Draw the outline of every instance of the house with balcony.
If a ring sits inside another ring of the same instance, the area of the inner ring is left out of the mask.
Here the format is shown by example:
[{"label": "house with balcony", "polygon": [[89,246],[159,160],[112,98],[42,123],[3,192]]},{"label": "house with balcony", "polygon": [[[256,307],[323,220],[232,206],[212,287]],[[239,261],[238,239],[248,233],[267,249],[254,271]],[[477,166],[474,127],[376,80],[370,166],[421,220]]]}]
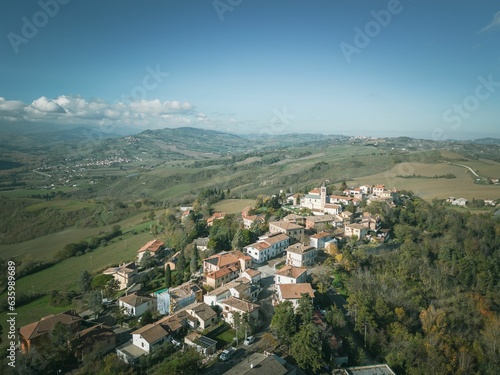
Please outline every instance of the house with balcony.
[{"label": "house with balcony", "polygon": [[234,324],[234,314],[238,313],[242,316],[248,313],[248,317],[257,321],[259,317],[258,313],[259,305],[255,304],[251,302],[236,298],[237,297],[230,297],[222,301],[218,304],[222,307],[222,314],[224,321],[233,326]]},{"label": "house with balcony", "polygon": [[258,263],[262,263],[270,259],[283,254],[285,250],[289,245],[290,237],[285,234],[281,233],[271,233],[260,237],[259,238],[258,242],[247,246],[244,249],[246,254],[252,257],[254,262]]}]

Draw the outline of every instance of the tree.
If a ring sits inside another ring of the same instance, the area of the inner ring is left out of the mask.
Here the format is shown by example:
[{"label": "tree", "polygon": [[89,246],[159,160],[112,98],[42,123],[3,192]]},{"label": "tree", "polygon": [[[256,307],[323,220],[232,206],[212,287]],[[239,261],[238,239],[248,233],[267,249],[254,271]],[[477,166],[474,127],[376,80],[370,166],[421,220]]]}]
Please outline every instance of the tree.
[{"label": "tree", "polygon": [[91,291],[93,292],[89,292],[88,301],[88,306],[90,310],[91,310],[98,316],[103,309],[102,298],[101,292],[99,291]]},{"label": "tree", "polygon": [[176,269],[181,275],[181,279],[183,276],[183,274],[186,267],[186,262],[184,252],[182,249],[179,253],[179,254],[176,265]]},{"label": "tree", "polygon": [[155,219],[155,214],[153,210],[152,209],[148,215],[148,219],[151,221]]},{"label": "tree", "polygon": [[149,251],[145,251],[140,261],[140,266],[147,269],[148,268],[152,267],[154,265],[155,261],[154,257],[151,255]]},{"label": "tree", "polygon": [[111,275],[106,275],[102,274],[94,277],[91,282],[91,287],[93,290],[97,290],[99,291],[105,289],[105,288],[109,281],[114,280],[114,277]]},{"label": "tree", "polygon": [[193,250],[190,262],[190,268],[191,274],[194,274],[199,268],[199,261],[200,261],[199,257],[199,253],[196,244],[194,244]]},{"label": "tree", "polygon": [[268,332],[267,332],[262,335],[260,342],[261,347],[264,351],[273,352],[275,351],[279,344],[278,340],[272,334]]},{"label": "tree", "polygon": [[91,289],[92,277],[88,271],[86,269],[81,275],[79,279],[79,284],[83,293],[87,292]]},{"label": "tree", "polygon": [[151,310],[147,310],[141,315],[140,320],[141,318],[141,323],[143,326],[154,322],[153,315]]},{"label": "tree", "polygon": [[108,297],[112,297],[115,293],[115,292],[119,290],[120,286],[120,285],[119,281],[113,278],[107,282],[103,291],[104,296]]},{"label": "tree", "polygon": [[312,300],[309,294],[303,293],[299,301],[297,309],[297,316],[299,319],[301,324],[305,324],[311,322],[313,317],[313,305]]},{"label": "tree", "polygon": [[338,309],[336,305],[332,305],[330,309],[326,312],[325,316],[325,320],[331,325],[334,330],[340,329],[346,326],[346,321],[344,315],[340,309]]},{"label": "tree", "polygon": [[165,274],[165,284],[166,288],[170,288],[172,285],[172,276],[171,271],[170,264],[167,264]]},{"label": "tree", "polygon": [[169,361],[163,363],[154,374],[187,375],[195,375],[199,374],[202,367],[202,356],[193,349],[189,349],[184,352],[180,351],[173,355]]},{"label": "tree", "polygon": [[279,341],[289,348],[291,344],[291,339],[297,331],[297,322],[292,303],[288,300],[279,303],[275,308],[271,323],[271,327],[275,332],[277,336]]},{"label": "tree", "polygon": [[238,229],[231,243],[233,249],[240,250],[242,250],[245,245],[245,239],[244,237],[241,229]]},{"label": "tree", "polygon": [[319,329],[313,322],[308,322],[302,326],[298,333],[292,338],[291,354],[301,368],[315,372],[319,370],[325,363],[322,352],[322,343]]},{"label": "tree", "polygon": [[347,185],[345,180],[344,179],[341,183],[341,184],[339,188],[342,193],[346,188],[347,190]]},{"label": "tree", "polygon": [[131,368],[126,364],[115,354],[108,354],[105,358],[104,356],[103,364],[98,374],[100,375],[131,374],[135,373],[132,368]]}]

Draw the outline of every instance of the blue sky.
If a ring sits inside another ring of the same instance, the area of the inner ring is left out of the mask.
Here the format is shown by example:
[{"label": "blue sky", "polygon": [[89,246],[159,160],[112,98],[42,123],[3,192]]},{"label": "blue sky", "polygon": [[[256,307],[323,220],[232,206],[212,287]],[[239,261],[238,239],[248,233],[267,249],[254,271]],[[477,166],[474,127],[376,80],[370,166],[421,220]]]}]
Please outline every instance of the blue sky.
[{"label": "blue sky", "polygon": [[240,133],[318,132],[328,134],[387,136],[405,135],[435,139],[499,136],[500,112],[500,2],[489,0],[479,2],[470,0],[442,1],[421,0],[359,1],[254,0],[104,1],[49,0],[31,1],[5,0],[0,17],[0,124],[48,123],[135,127],[139,129],[188,126]]}]

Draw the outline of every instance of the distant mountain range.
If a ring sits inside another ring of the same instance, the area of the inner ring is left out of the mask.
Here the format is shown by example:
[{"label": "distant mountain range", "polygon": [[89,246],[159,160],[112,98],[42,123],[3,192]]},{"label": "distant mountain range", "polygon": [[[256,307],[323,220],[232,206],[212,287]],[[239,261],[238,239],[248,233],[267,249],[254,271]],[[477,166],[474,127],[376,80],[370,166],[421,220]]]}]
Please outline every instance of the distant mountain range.
[{"label": "distant mountain range", "polygon": [[[275,149],[309,145],[318,147],[330,144],[349,142],[365,142],[369,139],[359,138],[335,134],[327,135],[315,133],[263,134],[258,133],[239,135],[212,130],[191,127],[169,128],[141,131],[128,127],[114,127],[112,132],[105,132],[96,127],[88,126],[65,126],[53,124],[34,124],[28,123],[15,126],[1,126],[0,139],[0,147],[6,149],[16,149],[26,151],[31,148],[40,149],[56,148],[60,150],[61,145],[79,144],[78,152],[82,153],[82,144],[86,154],[114,152],[121,149],[126,155],[153,154],[158,157],[166,157],[175,159],[208,156],[208,154],[225,155],[244,153],[266,149]],[[402,147],[418,140],[421,148],[433,148],[439,146],[435,141],[405,137],[381,138],[377,139]],[[489,145],[500,145],[500,139],[494,138],[482,138],[471,141],[449,141],[455,143]]]}]

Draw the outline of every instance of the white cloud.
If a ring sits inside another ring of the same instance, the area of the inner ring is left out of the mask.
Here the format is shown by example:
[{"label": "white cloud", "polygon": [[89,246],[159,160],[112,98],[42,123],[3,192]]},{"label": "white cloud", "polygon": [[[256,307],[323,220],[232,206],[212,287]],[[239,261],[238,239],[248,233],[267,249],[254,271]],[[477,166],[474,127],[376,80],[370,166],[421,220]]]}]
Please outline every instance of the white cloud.
[{"label": "white cloud", "polygon": [[208,115],[204,112],[198,111],[194,105],[185,101],[162,101],[158,99],[146,100],[145,99],[128,101],[127,99],[111,103],[99,98],[84,98],[80,96],[62,95],[56,98],[41,97],[28,104],[20,101],[10,100],[0,97],[0,121],[8,122],[21,121],[46,123],[48,122],[56,124],[105,126],[111,129],[115,126],[121,126],[134,127],[140,129],[155,129],[168,127],[191,126],[197,126],[201,128],[224,131],[229,130],[235,130],[248,127],[246,123],[238,121],[233,115],[212,112]]},{"label": "white cloud", "polygon": [[34,101],[31,105],[26,108],[26,111],[30,112],[39,113],[65,113],[65,109],[52,100],[42,96]]},{"label": "white cloud", "polygon": [[175,101],[145,100],[121,101],[113,103],[97,98],[88,99],[78,96],[62,95],[54,99],[43,96],[28,104],[18,101],[10,100],[0,97],[0,120],[9,121],[15,121],[12,119],[21,119],[33,122],[50,120],[62,124],[81,124],[90,125],[113,124],[132,126],[143,128],[156,128],[189,124],[197,118],[193,105],[188,102]]},{"label": "white cloud", "polygon": [[492,29],[500,28],[500,11],[499,11],[494,14],[493,19],[490,24],[483,28],[481,31],[482,32]]},{"label": "white cloud", "polygon": [[142,100],[134,101],[129,104],[131,110],[137,113],[144,113],[152,115],[160,115],[172,113],[184,113],[189,111],[192,109],[192,105],[187,102],[180,103],[179,101],[168,101],[162,102],[157,99],[147,101],[149,100]]},{"label": "white cloud", "polygon": [[0,97],[0,112],[4,111],[9,112],[17,112],[22,110],[25,106],[24,102],[12,100],[9,101],[2,97]]}]

